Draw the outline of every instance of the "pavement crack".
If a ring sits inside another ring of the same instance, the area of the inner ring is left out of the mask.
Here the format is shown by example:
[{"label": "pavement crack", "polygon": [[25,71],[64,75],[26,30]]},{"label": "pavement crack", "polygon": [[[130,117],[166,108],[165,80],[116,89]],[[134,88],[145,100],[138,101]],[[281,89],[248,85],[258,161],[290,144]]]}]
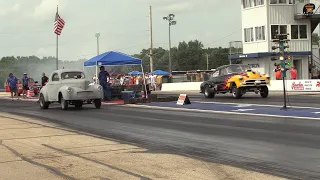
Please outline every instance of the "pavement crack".
[{"label": "pavement crack", "polygon": [[88,158],[71,152],[56,148],[46,144],[41,144],[44,146],[51,149],[62,152],[63,153],[71,155],[85,160],[90,161],[94,163],[102,165],[108,167],[108,168],[116,170],[127,174],[130,175],[134,176],[141,179],[142,180],[151,180],[150,178],[146,177],[143,176],[132,172],[121,169],[105,163],[103,162]]},{"label": "pavement crack", "polygon": [[74,178],[65,174],[64,174],[60,171],[53,167],[34,161],[33,160],[22,155],[14,149],[2,143],[0,144],[3,146],[15,155],[20,158],[24,161],[28,162],[29,163],[46,169],[63,178],[71,180],[76,180],[76,178]]}]

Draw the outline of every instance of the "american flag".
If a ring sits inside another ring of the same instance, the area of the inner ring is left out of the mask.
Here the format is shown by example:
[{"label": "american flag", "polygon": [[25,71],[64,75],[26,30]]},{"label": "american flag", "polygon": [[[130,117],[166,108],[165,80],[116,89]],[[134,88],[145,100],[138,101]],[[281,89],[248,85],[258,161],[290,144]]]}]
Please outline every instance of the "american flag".
[{"label": "american flag", "polygon": [[59,15],[57,11],[55,20],[54,25],[54,33],[58,35],[60,35],[65,24],[65,22]]}]

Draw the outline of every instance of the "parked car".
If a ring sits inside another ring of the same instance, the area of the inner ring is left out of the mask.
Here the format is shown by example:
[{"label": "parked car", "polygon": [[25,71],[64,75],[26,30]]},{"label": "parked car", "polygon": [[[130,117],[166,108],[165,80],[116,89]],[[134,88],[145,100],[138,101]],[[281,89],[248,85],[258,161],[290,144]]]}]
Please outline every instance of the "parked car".
[{"label": "parked car", "polygon": [[[35,95],[38,95],[39,91],[38,84],[37,86],[38,81],[34,81],[34,79],[33,78],[29,78],[29,80],[28,84],[29,90],[33,91]],[[21,78],[18,78],[18,87],[17,92],[19,97],[23,92],[22,78],[21,80]],[[6,83],[5,82],[6,92],[10,92],[10,89],[8,84]]]},{"label": "parked car", "polygon": [[47,109],[51,103],[57,102],[61,104],[61,109],[66,110],[69,105],[75,105],[75,107],[80,108],[82,107],[84,103],[89,104],[94,104],[96,108],[100,109],[101,105],[101,101],[103,97],[103,89],[101,85],[95,84],[90,84],[90,81],[85,80],[85,75],[82,71],[69,69],[63,69],[55,71],[51,74],[47,83],[40,91],[39,102],[41,109]]},{"label": "parked car", "polygon": [[232,93],[233,97],[237,99],[241,98],[246,92],[255,92],[257,95],[259,92],[262,98],[267,98],[269,93],[268,86],[267,86],[270,82],[270,76],[267,74],[261,74],[258,72],[252,71],[251,67],[247,65],[235,64],[233,65],[228,65],[222,66],[216,69],[213,73],[209,80],[204,82],[200,86],[200,93],[203,93],[206,98],[214,98],[215,94],[219,94]]}]

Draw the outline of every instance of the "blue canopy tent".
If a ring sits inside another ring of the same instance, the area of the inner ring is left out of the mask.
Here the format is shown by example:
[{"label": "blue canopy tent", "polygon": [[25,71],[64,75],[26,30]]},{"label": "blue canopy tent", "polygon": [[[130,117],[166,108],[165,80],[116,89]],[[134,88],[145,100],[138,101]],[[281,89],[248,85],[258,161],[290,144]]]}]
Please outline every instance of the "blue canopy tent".
[{"label": "blue canopy tent", "polygon": [[152,72],[150,72],[156,75],[163,75],[164,76],[169,75],[169,73],[162,70],[156,70]]},{"label": "blue canopy tent", "polygon": [[139,75],[143,75],[143,73],[138,71],[134,71],[127,73],[130,75],[135,75],[133,76]]},{"label": "blue canopy tent", "polygon": [[[84,62],[84,67],[96,66],[96,76],[98,79],[98,66],[112,66],[131,65],[140,65],[142,70],[142,72],[144,72],[142,64],[142,60],[139,59],[120,52],[114,51],[109,51],[102,54],[96,56]],[[142,73],[144,81],[145,87],[145,91],[147,92],[145,79],[144,77],[144,73]],[[96,84],[97,83],[100,81],[96,80]],[[147,94],[146,92],[146,96],[147,98]]]}]

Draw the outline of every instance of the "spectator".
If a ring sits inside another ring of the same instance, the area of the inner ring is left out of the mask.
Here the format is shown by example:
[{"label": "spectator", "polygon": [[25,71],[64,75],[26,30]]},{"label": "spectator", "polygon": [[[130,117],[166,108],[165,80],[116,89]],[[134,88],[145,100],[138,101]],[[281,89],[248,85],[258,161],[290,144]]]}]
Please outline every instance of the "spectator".
[{"label": "spectator", "polygon": [[276,78],[276,80],[281,80],[282,78],[280,65],[276,65],[276,68],[274,70]]},{"label": "spectator", "polygon": [[22,89],[23,87],[22,91],[23,89],[22,93],[22,97],[25,98],[26,98],[27,91],[29,90],[29,86],[28,88],[29,83],[29,79],[26,72],[25,74],[24,72],[22,79]]},{"label": "spectator", "polygon": [[43,86],[45,86],[48,81],[48,77],[46,76],[44,72],[42,73],[41,84]]},{"label": "spectator", "polygon": [[100,85],[103,87],[104,95],[104,100],[111,100],[111,87],[109,83],[110,77],[109,73],[106,71],[105,70],[104,66],[101,66],[100,69],[99,77],[98,77]]},{"label": "spectator", "polygon": [[296,80],[297,78],[297,71],[293,65],[290,69],[290,73],[291,77],[290,75],[291,80]]},{"label": "spectator", "polygon": [[155,91],[156,89],[156,79],[157,77],[153,72],[150,77],[151,85],[152,90]]},{"label": "spectator", "polygon": [[[15,93],[15,97],[17,95],[18,79],[12,74],[14,73],[10,73],[8,78],[7,81],[7,82],[9,86],[12,100],[13,102],[13,96]],[[18,100],[20,100],[19,98],[18,96]]]}]

